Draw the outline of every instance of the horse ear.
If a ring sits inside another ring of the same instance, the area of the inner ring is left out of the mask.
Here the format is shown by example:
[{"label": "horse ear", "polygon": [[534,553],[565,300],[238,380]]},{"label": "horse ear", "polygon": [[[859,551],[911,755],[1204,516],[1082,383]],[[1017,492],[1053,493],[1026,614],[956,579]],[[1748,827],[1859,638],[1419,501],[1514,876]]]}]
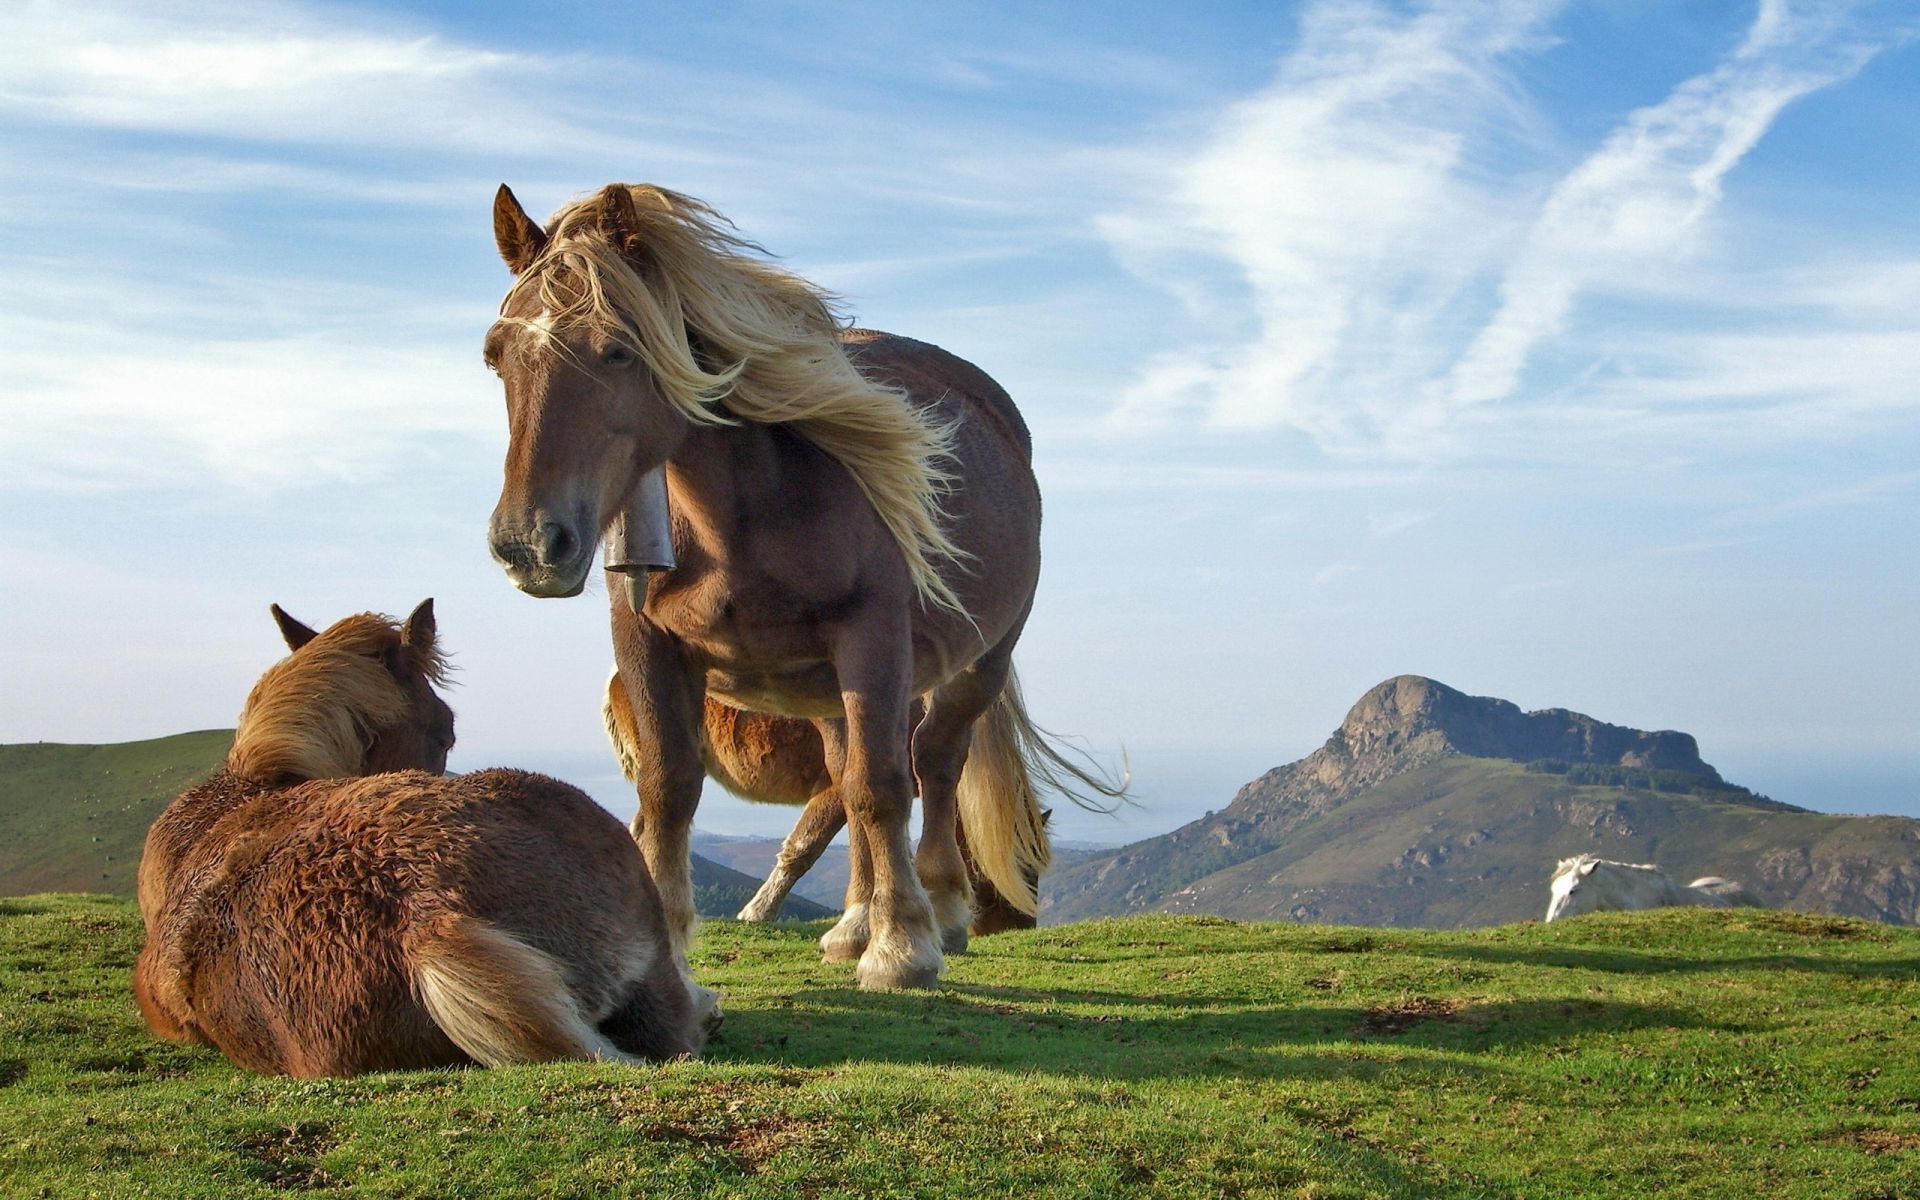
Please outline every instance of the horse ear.
[{"label": "horse ear", "polygon": [[317,632],[289,615],[276,603],[270,605],[270,611],[289,649],[296,652],[317,637]]},{"label": "horse ear", "polygon": [[599,224],[616,246],[623,251],[632,251],[641,243],[640,220],[628,186],[621,184],[610,184],[601,191],[599,199]]},{"label": "horse ear", "polygon": [[1598,864],[1598,860],[1589,858],[1581,862],[1578,868],[1578,875],[1582,877],[1592,874]]},{"label": "horse ear", "polygon": [[421,602],[405,621],[401,631],[401,645],[413,649],[432,650],[437,636],[437,626],[433,610],[433,598],[427,598]]},{"label": "horse ear", "polygon": [[507,185],[503,183],[497,191],[493,209],[494,231],[498,250],[512,272],[517,275],[525,271],[545,248],[548,240],[546,233],[525,211]]}]

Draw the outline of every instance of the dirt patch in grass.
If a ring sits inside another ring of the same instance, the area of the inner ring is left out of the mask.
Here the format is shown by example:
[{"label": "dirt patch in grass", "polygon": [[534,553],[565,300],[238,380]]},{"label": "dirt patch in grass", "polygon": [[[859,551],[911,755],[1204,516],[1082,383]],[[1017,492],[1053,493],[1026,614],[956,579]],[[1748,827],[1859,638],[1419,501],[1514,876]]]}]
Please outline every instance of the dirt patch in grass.
[{"label": "dirt patch in grass", "polygon": [[776,1116],[756,1120],[728,1129],[720,1141],[745,1174],[757,1174],[765,1162],[789,1146],[807,1141],[815,1131],[815,1123]]},{"label": "dirt patch in grass", "polygon": [[301,1122],[293,1125],[254,1131],[237,1138],[237,1148],[252,1160],[248,1165],[248,1174],[273,1188],[290,1191],[322,1191],[345,1187],[345,1182],[331,1175],[315,1161],[342,1141],[336,1127],[324,1122]]},{"label": "dirt patch in grass", "polygon": [[1882,941],[1887,939],[1871,923],[1852,919],[1785,911],[1754,913],[1753,924],[1759,927],[1800,936],[1825,940],[1855,941],[1859,940]]},{"label": "dirt patch in grass", "polygon": [[1355,1026],[1356,1035],[1362,1037],[1385,1037],[1402,1035],[1420,1024],[1432,1021],[1457,1021],[1462,1007],[1458,1001],[1417,996],[1397,1003],[1368,1008]]},{"label": "dirt patch in grass", "polygon": [[1871,1154],[1880,1155],[1920,1150],[1920,1131],[1901,1131],[1876,1129],[1850,1131],[1832,1136],[1829,1140],[1839,1144],[1852,1146]]}]

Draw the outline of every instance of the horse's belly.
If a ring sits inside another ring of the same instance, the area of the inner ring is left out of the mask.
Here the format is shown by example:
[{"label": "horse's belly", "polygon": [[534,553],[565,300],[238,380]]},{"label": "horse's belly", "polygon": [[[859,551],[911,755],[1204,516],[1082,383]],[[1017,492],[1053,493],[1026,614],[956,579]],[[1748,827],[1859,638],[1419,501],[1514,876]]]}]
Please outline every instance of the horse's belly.
[{"label": "horse's belly", "polygon": [[750,711],[805,718],[840,717],[844,712],[836,673],[830,663],[818,663],[779,671],[709,668],[707,675],[707,692],[714,698],[725,704]]}]

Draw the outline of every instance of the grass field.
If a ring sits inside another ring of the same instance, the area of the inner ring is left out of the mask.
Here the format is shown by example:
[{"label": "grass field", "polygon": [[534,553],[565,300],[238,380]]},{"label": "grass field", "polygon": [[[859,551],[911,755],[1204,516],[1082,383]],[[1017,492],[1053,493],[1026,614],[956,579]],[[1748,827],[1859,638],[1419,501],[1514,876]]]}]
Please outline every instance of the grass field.
[{"label": "grass field", "polygon": [[267,1196],[306,1191],[378,1196],[1167,1196],[1402,1197],[1443,1196],[1894,1197],[1920,1194],[1920,931],[1762,911],[1671,910],[1453,933],[1234,923],[1216,919],[1147,916],[980,939],[938,993],[861,993],[845,967],[818,964],[810,943],[823,926],[707,924],[696,960],[702,979],[723,989],[730,1016],[704,1061],[639,1070],[585,1065],[399,1074],[310,1082],[247,1076],[211,1052],[151,1040],[126,995],[138,919],[123,900],[47,896],[0,901],[0,1196]]}]

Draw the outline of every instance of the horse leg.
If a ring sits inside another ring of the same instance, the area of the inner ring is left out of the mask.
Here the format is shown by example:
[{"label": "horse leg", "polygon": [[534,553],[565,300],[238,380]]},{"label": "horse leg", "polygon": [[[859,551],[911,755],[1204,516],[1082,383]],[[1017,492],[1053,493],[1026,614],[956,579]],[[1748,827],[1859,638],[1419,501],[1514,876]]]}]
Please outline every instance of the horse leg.
[{"label": "horse leg", "polygon": [[1011,650],[1010,638],[933,692],[926,714],[912,736],[912,762],[923,805],[922,834],[916,857],[918,875],[929,895],[945,953],[960,953],[967,948],[974,896],[967,863],[959,845],[958,790],[976,720],[993,704],[1006,682]]},{"label": "horse leg", "polygon": [[793,887],[812,867],[846,822],[844,808],[837,793],[829,786],[814,795],[785,841],[773,870],[750,902],[739,912],[737,919],[744,922],[769,922],[777,919],[781,906]]},{"label": "horse leg", "polygon": [[913,789],[908,750],[910,643],[902,606],[897,620],[878,615],[851,628],[846,642],[834,654],[845,716],[846,748],[841,772],[835,781],[851,822],[864,836],[871,867],[871,895],[866,914],[870,936],[855,975],[865,988],[930,987],[945,968],[931,906],[914,868],[908,830]]},{"label": "horse leg", "polygon": [[[863,955],[869,940],[868,910],[872,891],[872,866],[865,829],[860,823],[848,820],[849,848],[849,878],[841,919],[821,938],[820,947],[825,962],[854,962]],[[817,722],[825,745],[829,773],[836,777],[844,775],[846,752],[845,721],[821,720]],[[842,802],[842,819],[847,820],[846,808]]]},{"label": "horse leg", "polygon": [[[640,804],[630,827],[662,902],[664,920],[675,962],[693,989],[687,955],[696,920],[690,870],[690,832],[705,774],[700,752],[704,681],[685,668],[674,639],[616,601],[613,638],[619,678],[626,688],[633,725],[633,773]],[[694,998],[700,1004],[705,989],[695,989]]]}]

